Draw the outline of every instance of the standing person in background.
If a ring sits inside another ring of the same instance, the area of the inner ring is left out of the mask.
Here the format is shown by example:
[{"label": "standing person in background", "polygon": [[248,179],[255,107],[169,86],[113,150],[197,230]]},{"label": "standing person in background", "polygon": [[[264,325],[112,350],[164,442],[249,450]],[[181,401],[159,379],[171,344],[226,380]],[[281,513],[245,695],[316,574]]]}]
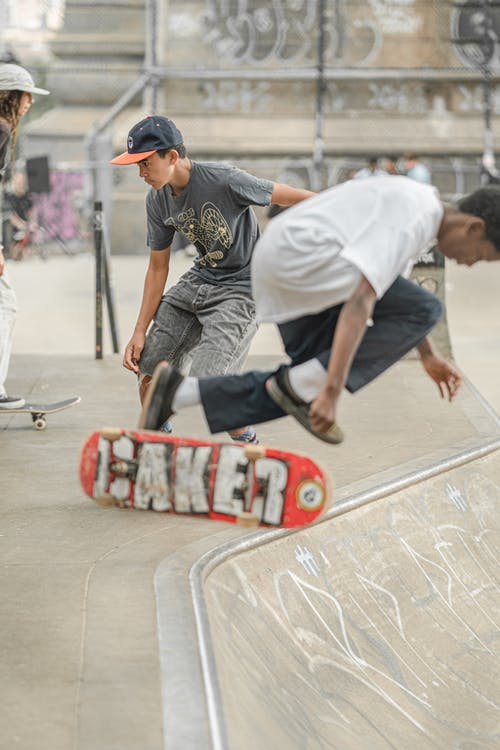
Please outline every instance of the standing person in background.
[{"label": "standing person in background", "polygon": [[401,174],[398,168],[398,157],[394,155],[391,155],[386,157],[382,158],[381,162],[381,166],[384,171],[389,175],[399,175]]},{"label": "standing person in background", "polygon": [[[150,257],[139,314],[133,334],[126,347],[123,362],[124,366],[138,375],[140,399],[143,404],[156,364],[165,359],[197,376],[221,375],[240,371],[257,328],[255,304],[251,292],[250,265],[254,247],[261,233],[252,206],[267,206],[272,203],[287,207],[312,196],[312,192],[257,177],[226,163],[194,161],[189,158],[180,132],[171,119],[155,115],[143,119],[130,130],[127,141],[128,150],[111,161],[116,165],[137,164],[138,175],[151,187],[146,199],[147,235]],[[165,294],[172,246],[176,231],[193,244],[197,252],[193,265]],[[255,430],[249,425],[230,431],[231,439],[240,442],[257,442]],[[171,433],[172,426],[166,420],[163,430]]]},{"label": "standing person in background", "polygon": [[363,179],[371,177],[380,176],[384,176],[388,173],[379,167],[379,161],[378,157],[372,156],[367,161],[367,166],[357,171],[354,175],[354,179]]},{"label": "standing person in background", "polygon": [[[50,92],[35,86],[33,79],[29,72],[18,64],[0,64],[0,182],[2,182],[13,153],[20,120],[29,110],[33,102],[33,94],[46,95]],[[24,407],[25,399],[18,397],[8,396],[5,386],[10,360],[16,311],[16,296],[8,277],[2,246],[0,244],[0,409],[14,409]]]},{"label": "standing person in background", "polygon": [[408,153],[405,157],[405,166],[406,176],[418,182],[425,184],[431,184],[431,173],[428,167],[422,163],[419,157],[413,153]]}]

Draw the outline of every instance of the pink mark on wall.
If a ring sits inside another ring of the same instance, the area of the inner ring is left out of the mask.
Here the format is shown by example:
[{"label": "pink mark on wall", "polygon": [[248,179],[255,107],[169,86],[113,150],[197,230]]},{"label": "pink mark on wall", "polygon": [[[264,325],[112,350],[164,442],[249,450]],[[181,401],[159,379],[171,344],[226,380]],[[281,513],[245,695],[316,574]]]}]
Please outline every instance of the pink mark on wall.
[{"label": "pink mark on wall", "polygon": [[84,184],[84,174],[80,172],[75,172],[51,170],[50,175],[50,193],[32,195],[38,212],[38,220],[44,231],[45,239],[59,239],[64,241],[81,237],[81,219],[79,211]]}]

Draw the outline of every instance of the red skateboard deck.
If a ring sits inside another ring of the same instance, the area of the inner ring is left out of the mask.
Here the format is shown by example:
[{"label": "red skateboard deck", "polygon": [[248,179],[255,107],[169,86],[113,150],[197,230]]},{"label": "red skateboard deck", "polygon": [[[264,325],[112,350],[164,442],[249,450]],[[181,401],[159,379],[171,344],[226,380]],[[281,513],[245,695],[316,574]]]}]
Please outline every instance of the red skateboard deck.
[{"label": "red skateboard deck", "polygon": [[296,527],[313,522],[326,510],[330,495],[330,481],[327,472],[306,455],[266,447],[177,437],[158,432],[127,430],[119,428],[107,428],[91,435],[83,446],[80,465],[80,482],[85,492],[99,504],[191,515],[250,525],[282,527]]}]

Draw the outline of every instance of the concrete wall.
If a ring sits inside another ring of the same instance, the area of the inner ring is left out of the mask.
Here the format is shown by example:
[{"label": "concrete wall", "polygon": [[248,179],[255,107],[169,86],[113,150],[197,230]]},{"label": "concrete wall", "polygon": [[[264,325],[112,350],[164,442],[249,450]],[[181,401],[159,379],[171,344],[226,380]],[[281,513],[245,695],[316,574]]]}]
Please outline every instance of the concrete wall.
[{"label": "concrete wall", "polygon": [[[128,0],[113,5],[67,1],[64,26],[52,41],[53,60],[46,80],[55,104],[53,111],[26,129],[26,155],[48,151],[57,159],[86,162],[85,136],[137,79],[154,46],[164,78],[160,86],[159,109],[175,119],[185,135],[192,156],[250,162],[250,169],[264,155],[275,170],[264,174],[278,180],[300,159],[310,160],[314,149],[316,92],[315,71],[318,58],[318,3],[312,0],[297,3],[209,2],[205,0],[158,0],[156,23],[146,26],[146,3]],[[323,25],[325,48],[324,136],[324,184],[331,184],[362,164],[367,155],[419,151],[432,165],[436,183],[446,193],[460,192],[477,186],[484,131],[482,76],[477,64],[479,45],[454,43],[480,33],[471,28],[471,3],[459,7],[426,0],[355,2],[328,3]],[[150,111],[146,92],[137,95],[111,128],[114,151],[123,151],[128,127]],[[492,45],[490,60],[494,142],[500,142],[499,45]],[[112,243],[124,248],[128,237],[136,245],[143,230],[121,234],[128,202],[117,190]],[[490,11],[494,31],[500,36],[500,10]]]}]

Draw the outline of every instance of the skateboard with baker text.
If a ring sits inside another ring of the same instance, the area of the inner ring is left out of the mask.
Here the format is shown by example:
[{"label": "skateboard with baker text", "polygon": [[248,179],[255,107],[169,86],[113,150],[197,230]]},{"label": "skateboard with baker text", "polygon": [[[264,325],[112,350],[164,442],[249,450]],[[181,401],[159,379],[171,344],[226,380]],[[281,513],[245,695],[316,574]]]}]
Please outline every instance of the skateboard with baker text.
[{"label": "skateboard with baker text", "polygon": [[250,525],[281,527],[295,527],[311,523],[324,514],[330,500],[330,480],[327,471],[306,455],[257,445],[248,445],[178,437],[159,432],[130,430],[119,428],[106,428],[92,434],[83,445],[80,464],[80,480],[83,490],[100,505],[183,514]]}]

